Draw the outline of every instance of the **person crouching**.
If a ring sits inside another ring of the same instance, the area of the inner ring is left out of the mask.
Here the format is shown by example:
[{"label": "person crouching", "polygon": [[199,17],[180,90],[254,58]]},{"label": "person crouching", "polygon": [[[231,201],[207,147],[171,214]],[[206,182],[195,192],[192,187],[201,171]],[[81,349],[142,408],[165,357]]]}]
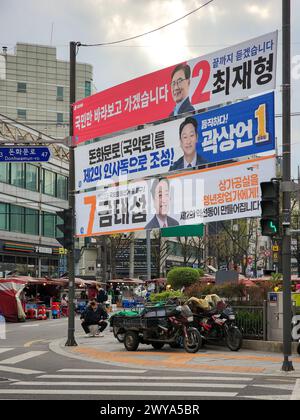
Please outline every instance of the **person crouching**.
[{"label": "person crouching", "polygon": [[83,320],[81,325],[87,335],[91,332],[90,331],[89,327],[92,325],[96,325],[100,327],[99,328],[96,334],[97,335],[101,337],[104,335],[100,334],[104,331],[108,324],[108,323],[109,322],[105,321],[108,317],[108,316],[107,312],[103,309],[103,307],[93,300],[90,303],[84,312],[81,317]]}]

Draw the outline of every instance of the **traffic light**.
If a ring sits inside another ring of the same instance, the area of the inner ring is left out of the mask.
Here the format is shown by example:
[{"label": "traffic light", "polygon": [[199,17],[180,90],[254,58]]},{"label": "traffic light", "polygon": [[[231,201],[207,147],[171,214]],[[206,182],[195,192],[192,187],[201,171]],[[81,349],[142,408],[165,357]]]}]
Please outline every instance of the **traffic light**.
[{"label": "traffic light", "polygon": [[57,224],[56,226],[57,230],[62,232],[62,235],[59,235],[56,239],[65,249],[69,249],[72,247],[73,241],[73,224],[72,209],[68,209],[61,211],[57,212],[57,215],[60,220]]},{"label": "traffic light", "polygon": [[273,181],[268,182],[264,182],[260,184],[261,188],[261,209],[262,213],[261,218],[261,230],[263,236],[270,236],[270,237],[279,235],[279,215],[280,211],[279,198],[280,187],[279,182]]}]

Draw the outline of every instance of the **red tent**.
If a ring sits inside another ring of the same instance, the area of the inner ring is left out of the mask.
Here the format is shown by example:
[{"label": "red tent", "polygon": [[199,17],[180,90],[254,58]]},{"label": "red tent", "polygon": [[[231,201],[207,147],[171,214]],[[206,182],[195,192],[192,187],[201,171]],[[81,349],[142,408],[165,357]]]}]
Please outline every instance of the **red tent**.
[{"label": "red tent", "polygon": [[21,302],[19,298],[20,294],[28,282],[28,278],[14,278],[0,279],[0,313],[4,316],[6,321],[11,322],[18,322],[18,321],[26,318],[25,314],[23,310]]}]

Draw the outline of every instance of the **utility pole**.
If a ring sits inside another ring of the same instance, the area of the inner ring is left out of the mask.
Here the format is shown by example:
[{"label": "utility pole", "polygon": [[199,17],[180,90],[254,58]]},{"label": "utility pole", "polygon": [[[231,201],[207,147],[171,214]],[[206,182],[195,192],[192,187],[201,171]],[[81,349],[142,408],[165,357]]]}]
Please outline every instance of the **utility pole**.
[{"label": "utility pole", "polygon": [[147,280],[151,280],[151,230],[146,230],[146,239],[147,257]]},{"label": "utility pole", "polygon": [[[282,73],[283,77],[282,90],[282,131],[283,153],[283,182],[290,182],[291,178],[291,38],[290,17],[291,13],[290,0],[282,0],[282,31],[283,41],[282,64]],[[289,191],[283,191],[283,225],[282,248],[283,287],[283,348],[284,358],[282,368],[283,371],[290,371],[294,370],[292,362],[288,359],[291,355],[291,320],[292,316],[291,297],[291,238],[289,231],[291,220],[291,195]]]},{"label": "utility pole", "polygon": [[71,241],[72,243],[68,251],[68,266],[69,288],[68,296],[69,304],[68,329],[68,338],[65,346],[77,346],[74,335],[75,329],[75,309],[74,305],[75,289],[75,245],[74,241],[75,231],[75,172],[74,151],[75,147],[73,144],[73,105],[76,100],[76,48],[78,43],[74,42],[70,42],[70,115],[69,134],[70,138],[69,149],[69,207],[71,212],[72,226]]}]

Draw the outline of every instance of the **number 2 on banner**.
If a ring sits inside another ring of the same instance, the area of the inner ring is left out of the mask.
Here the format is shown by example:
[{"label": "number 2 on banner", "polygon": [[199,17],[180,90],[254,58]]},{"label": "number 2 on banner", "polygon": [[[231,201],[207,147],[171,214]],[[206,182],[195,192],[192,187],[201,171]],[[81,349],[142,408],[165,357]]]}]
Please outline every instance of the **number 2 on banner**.
[{"label": "number 2 on banner", "polygon": [[94,220],[95,216],[96,204],[96,196],[87,196],[85,197],[84,198],[84,203],[85,205],[89,205],[91,206],[89,216],[88,222],[87,235],[92,235],[93,231]]},{"label": "number 2 on banner", "polygon": [[192,104],[196,104],[210,101],[211,96],[211,92],[210,91],[204,92],[204,90],[209,80],[210,74],[210,65],[208,61],[204,60],[198,62],[195,66],[192,73],[192,77],[198,77],[201,71],[202,71],[201,78],[193,96],[192,97]]},{"label": "number 2 on banner", "polygon": [[265,142],[269,140],[269,134],[266,129],[266,104],[261,104],[255,112],[255,116],[258,122],[258,133],[255,138],[255,143],[260,143]]}]

